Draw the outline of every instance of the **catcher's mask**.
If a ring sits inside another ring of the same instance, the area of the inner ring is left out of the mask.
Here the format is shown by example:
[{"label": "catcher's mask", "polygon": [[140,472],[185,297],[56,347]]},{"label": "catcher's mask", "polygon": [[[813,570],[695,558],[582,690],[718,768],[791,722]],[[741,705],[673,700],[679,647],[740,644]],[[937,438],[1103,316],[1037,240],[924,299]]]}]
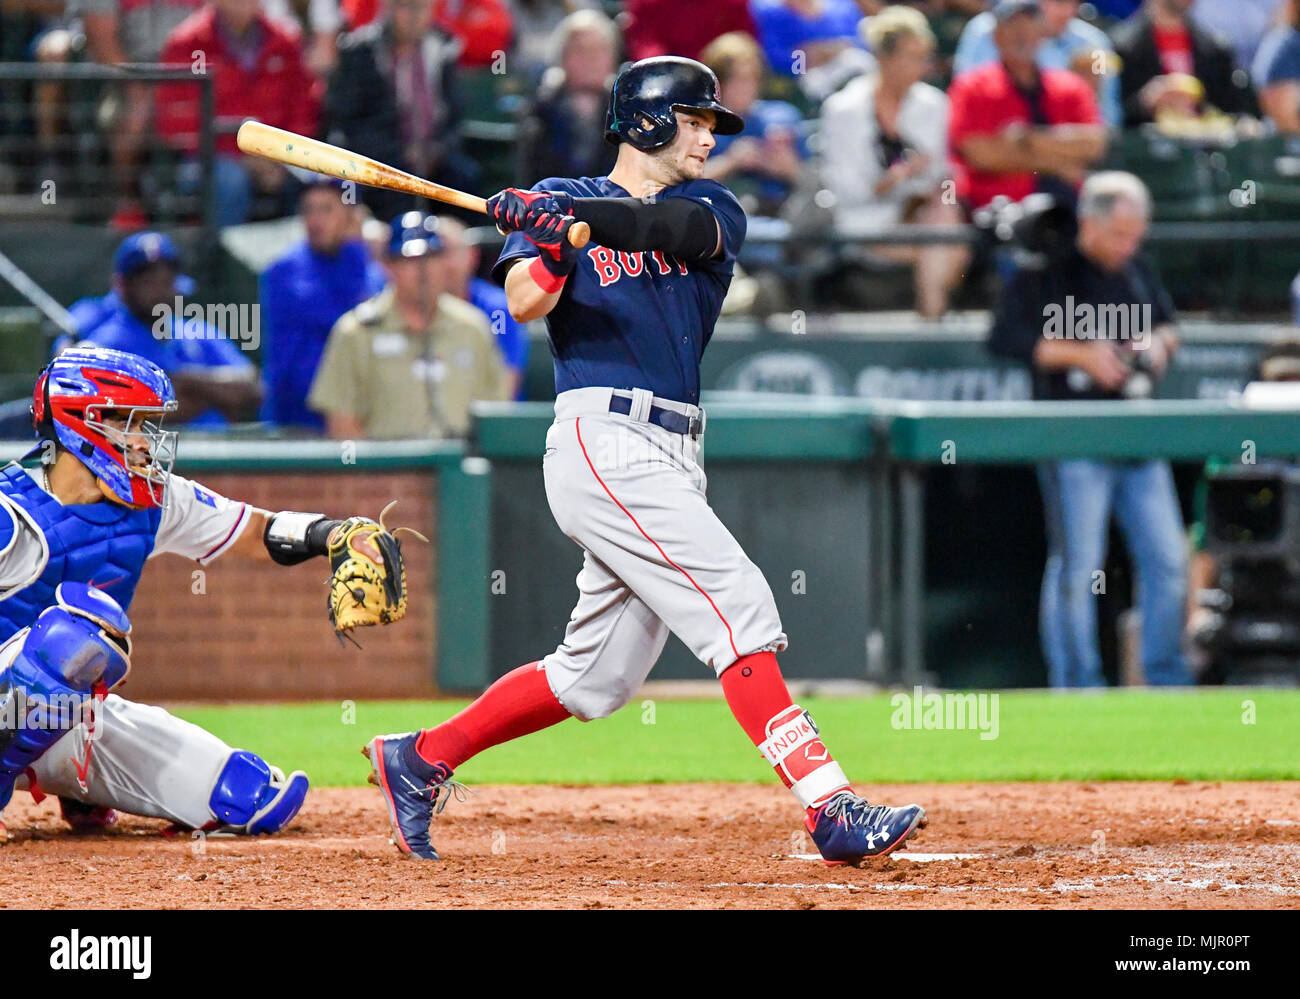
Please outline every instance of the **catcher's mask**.
[{"label": "catcher's mask", "polygon": [[53,440],[94,473],[103,492],[111,500],[133,508],[166,507],[167,485],[175,455],[177,432],[161,430],[162,419],[178,407],[171,381],[161,368],[135,354],[99,347],[72,347],[51,361],[37,379],[31,411],[36,431],[42,440]]}]

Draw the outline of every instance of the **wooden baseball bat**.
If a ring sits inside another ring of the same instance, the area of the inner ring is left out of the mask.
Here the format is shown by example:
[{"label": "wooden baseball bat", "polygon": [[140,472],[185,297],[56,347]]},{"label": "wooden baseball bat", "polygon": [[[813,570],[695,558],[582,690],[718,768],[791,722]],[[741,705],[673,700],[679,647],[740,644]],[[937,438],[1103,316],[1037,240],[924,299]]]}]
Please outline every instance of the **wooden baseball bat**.
[{"label": "wooden baseball bat", "polygon": [[[423,179],[376,160],[319,140],[251,120],[243,123],[237,132],[237,145],[243,152],[341,179],[379,188],[409,193],[484,214],[488,211],[485,199]],[[578,249],[590,241],[590,226],[584,222],[575,222],[568,230],[568,242]]]}]

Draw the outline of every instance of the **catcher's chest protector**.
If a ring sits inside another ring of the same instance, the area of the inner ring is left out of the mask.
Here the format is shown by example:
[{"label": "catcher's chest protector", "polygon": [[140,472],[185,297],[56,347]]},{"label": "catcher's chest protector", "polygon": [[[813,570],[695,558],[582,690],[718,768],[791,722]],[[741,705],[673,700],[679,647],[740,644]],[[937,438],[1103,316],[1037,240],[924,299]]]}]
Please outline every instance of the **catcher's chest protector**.
[{"label": "catcher's chest protector", "polygon": [[0,642],[33,623],[41,611],[54,603],[54,591],[61,581],[75,581],[93,585],[114,597],[124,609],[128,609],[145,562],[153,548],[162,513],[160,509],[131,510],[108,501],[65,506],[42,489],[21,466],[13,462],[0,471],[0,491],[25,510],[42,531],[49,549],[49,558],[37,579],[0,603]]}]

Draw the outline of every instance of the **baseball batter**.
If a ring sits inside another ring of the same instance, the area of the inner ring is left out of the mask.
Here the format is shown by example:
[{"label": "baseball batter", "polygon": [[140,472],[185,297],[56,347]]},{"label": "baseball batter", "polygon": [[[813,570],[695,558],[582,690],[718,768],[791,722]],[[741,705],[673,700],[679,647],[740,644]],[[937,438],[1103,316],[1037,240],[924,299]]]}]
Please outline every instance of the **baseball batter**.
[{"label": "baseball batter", "polygon": [[[620,146],[615,167],[606,178],[544,179],[530,191],[507,189],[488,201],[497,226],[510,233],[496,266],[513,315],[523,322],[545,316],[557,381],[556,418],[547,435],[543,464],[548,502],[559,527],[584,550],[577,603],[560,646],[544,658],[506,674],[461,713],[431,730],[373,738],[365,750],[387,806],[395,844],[404,854],[437,860],[428,832],[432,817],[458,789],[452,772],[487,747],[575,717],[585,721],[610,715],[634,695],[656,662],[671,630],[716,674],[736,719],[806,812],[805,822],[827,864],[851,863],[898,848],[925,819],[922,807],[872,805],[856,794],[807,713],[792,702],[776,660],[787,644],[770,587],[708,504],[699,450],[706,417],[699,407],[700,361],[715,325],[746,230],[745,213],[727,188],[701,177],[716,134],[737,134],[744,122],[719,102],[717,79],[703,64],[682,57],[658,57],[631,64],[614,82],[605,137]],[[578,252],[564,238],[577,219],[589,223],[593,240]]]},{"label": "baseball batter", "polygon": [[[363,517],[339,523],[320,514],[276,513],[231,500],[170,472],[177,434],[161,430],[161,420],[178,406],[171,383],[162,369],[134,354],[98,347],[73,347],[52,360],[36,383],[32,411],[42,444],[42,464],[28,469],[13,461],[0,472],[0,813],[18,788],[59,796],[65,818],[77,828],[114,823],[117,810],[169,820],[180,828],[252,834],[273,833],[285,827],[299,811],[310,786],[305,772],[284,773],[252,752],[233,748],[198,726],[109,692],[129,672],[131,647],[128,608],[147,559],[168,551],[205,565],[222,556],[292,564],[326,553],[348,584],[330,589],[349,592],[345,610],[332,598],[331,610],[355,616],[352,595],[367,570],[346,561],[352,540],[375,545],[386,535]],[[391,572],[401,572],[400,552],[383,546]]]}]

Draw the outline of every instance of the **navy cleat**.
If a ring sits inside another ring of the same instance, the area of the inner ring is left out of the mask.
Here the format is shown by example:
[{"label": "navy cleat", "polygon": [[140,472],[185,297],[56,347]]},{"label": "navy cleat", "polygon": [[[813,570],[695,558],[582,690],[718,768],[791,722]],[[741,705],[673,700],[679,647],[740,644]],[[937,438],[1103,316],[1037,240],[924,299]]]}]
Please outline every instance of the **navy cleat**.
[{"label": "navy cleat", "polygon": [[904,843],[926,820],[924,809],[914,804],[898,807],[869,804],[866,799],[845,790],[835,795],[820,808],[814,818],[806,818],[805,822],[827,866],[855,864],[863,858],[886,855]]},{"label": "navy cleat", "polygon": [[[453,795],[464,801],[465,786],[451,780],[452,771],[443,764],[433,765],[433,779],[422,778],[409,763],[409,756],[415,756],[414,746],[418,732],[375,737],[361,752],[370,759],[371,771],[368,780],[379,788],[386,805],[394,844],[403,854],[422,859],[441,860],[430,841],[429,830],[435,811],[440,813]],[[447,796],[438,801],[445,789]]]}]

